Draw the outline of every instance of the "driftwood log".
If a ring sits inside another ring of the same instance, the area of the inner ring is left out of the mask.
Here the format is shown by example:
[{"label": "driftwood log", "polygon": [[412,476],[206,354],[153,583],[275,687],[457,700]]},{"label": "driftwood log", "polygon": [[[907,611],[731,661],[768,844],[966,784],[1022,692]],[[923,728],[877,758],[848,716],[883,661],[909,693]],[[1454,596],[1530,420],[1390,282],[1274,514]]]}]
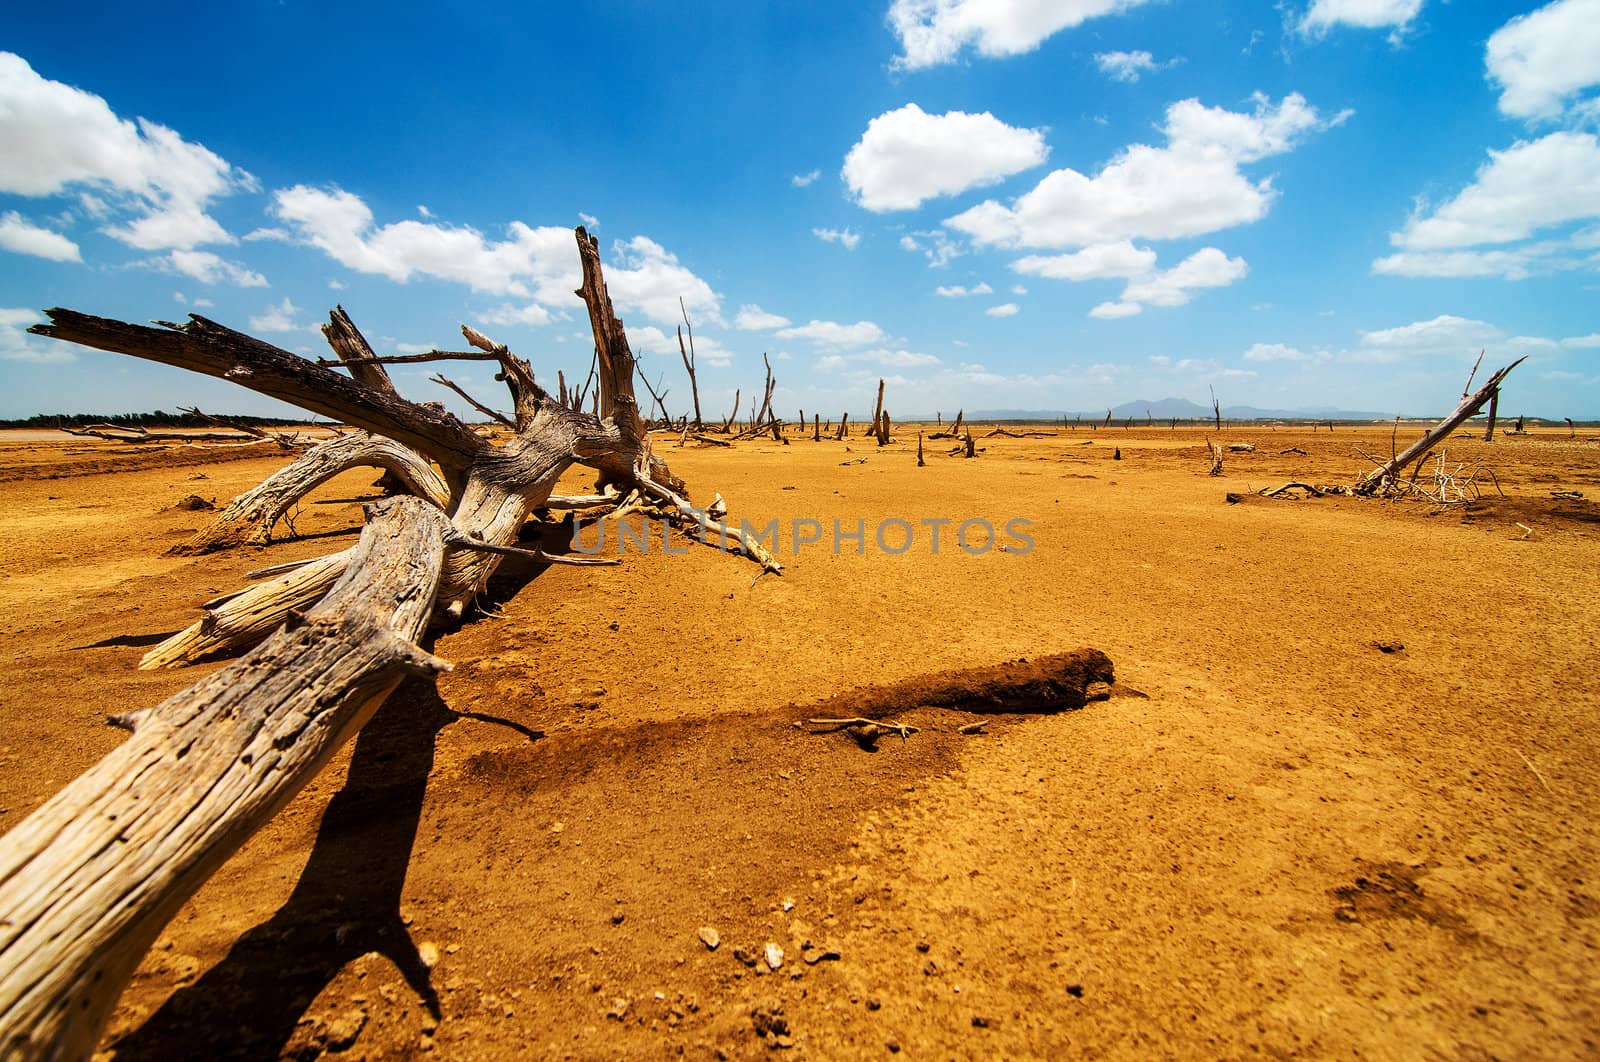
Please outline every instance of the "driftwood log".
[{"label": "driftwood log", "polygon": [[135,735],[36,811],[0,841],[0,1049],[9,1057],[88,1057],[124,985],[166,923],[211,874],[320,770],[338,747],[358,730],[407,673],[435,674],[449,667],[414,644],[428,623],[442,568],[447,520],[441,512],[416,498],[377,503],[343,576],[318,606],[239,660],[152,709],[117,719]]},{"label": "driftwood log", "polygon": [[[343,373],[196,316],[185,326],[147,327],[54,308],[38,334],[168,364],[235,382],[359,429],[311,452],[229,506],[217,545],[269,526],[274,514],[336,471],[360,463],[389,468],[414,495],[379,504],[359,542],[346,551],[275,569],[276,578],[211,602],[203,620],[150,650],[141,666],[173,666],[266,639],[255,652],[154,709],[116,718],[135,736],[0,839],[0,1052],[13,1057],[84,1057],[91,1051],[119,993],[160,928],[216,867],[296,792],[359,727],[406,673],[435,674],[446,667],[414,644],[434,618],[460,616],[507,553],[555,559],[512,544],[537,507],[647,506],[658,516],[702,531],[702,542],[755,557],[766,572],[781,570],[776,558],[723,521],[720,497],[705,511],[689,505],[686,485],[653,453],[633,394],[634,358],[606,290],[596,242],[580,227],[576,235],[596,357],[593,413],[567,407],[536,385],[530,365],[468,326],[461,330],[478,355],[498,362],[511,398],[515,434],[503,443],[484,438],[439,406],[411,403],[396,391],[377,357],[341,308],[326,330]],[[552,498],[556,479],[575,463],[598,472],[595,496]]]},{"label": "driftwood log", "polygon": [[1502,382],[1508,374],[1525,360],[1525,356],[1495,372],[1479,390],[1464,397],[1454,412],[1405,450],[1362,476],[1353,489],[1356,493],[1366,495],[1384,494],[1398,488],[1401,473],[1408,467],[1422,460],[1441,442],[1497,395]]}]

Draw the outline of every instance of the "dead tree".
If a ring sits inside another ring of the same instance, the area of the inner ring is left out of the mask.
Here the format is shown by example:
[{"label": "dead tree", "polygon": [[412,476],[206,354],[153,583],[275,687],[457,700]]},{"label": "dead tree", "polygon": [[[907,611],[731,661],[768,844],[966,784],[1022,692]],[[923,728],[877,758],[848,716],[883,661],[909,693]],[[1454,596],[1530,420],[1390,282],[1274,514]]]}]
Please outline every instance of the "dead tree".
[{"label": "dead tree", "polygon": [[1211,393],[1215,424],[1216,429],[1220,432],[1221,428],[1220,407],[1220,401],[1215,397],[1214,389],[1207,385]]},{"label": "dead tree", "polygon": [[876,435],[877,441],[877,445],[881,447],[885,445],[889,442],[890,425],[890,417],[887,410],[880,410]]},{"label": "dead tree", "polygon": [[741,394],[738,388],[736,388],[735,401],[732,411],[724,421],[720,431],[724,434],[728,434],[737,417],[739,407],[740,407]]},{"label": "dead tree", "polygon": [[918,436],[917,467],[924,467],[923,434],[920,430]]},{"label": "dead tree", "polygon": [[1407,467],[1422,459],[1461,424],[1477,413],[1495,393],[1506,376],[1527,357],[1525,356],[1494,373],[1479,391],[1463,398],[1456,410],[1404,451],[1361,477],[1353,489],[1356,493],[1366,495],[1387,494],[1399,489],[1399,477]]},{"label": "dead tree", "polygon": [[692,327],[682,298],[680,295],[680,307],[689,336],[689,345],[685,347],[683,329],[678,329],[678,338],[680,349],[680,354],[690,381],[694,413],[694,427],[697,432],[703,429],[696,376],[695,357],[693,346]]},{"label": "dead tree", "polygon": [[848,437],[848,411],[841,414],[841,420],[837,432],[836,439],[842,440]]},{"label": "dead tree", "polygon": [[382,359],[363,355],[345,375],[203,318],[155,329],[54,308],[34,333],[229,379],[413,451],[417,466],[437,465],[431,496],[397,499],[373,509],[368,528],[353,548],[305,563],[218,603],[202,622],[153,649],[146,663],[177,663],[267,637],[254,653],[155,708],[118,717],[135,736],[0,839],[0,1048],[11,1057],[85,1057],[91,1050],[124,983],[165,923],[218,866],[293,795],[364,722],[404,674],[435,674],[447,667],[414,644],[435,616],[461,614],[506,554],[535,553],[513,544],[530,512],[549,503],[557,479],[576,462],[596,470],[601,501],[630,494],[646,500],[661,517],[699,528],[703,540],[755,557],[767,571],[782,568],[759,544],[687,501],[685,486],[650,449],[633,393],[634,358],[606,291],[596,242],[581,227],[576,232],[597,363],[598,417],[568,409],[536,384],[528,364],[468,327],[466,340],[498,361],[515,410],[516,435],[500,445],[480,436],[439,406],[410,403],[366,369],[381,369]]},{"label": "dead tree", "polygon": [[814,428],[813,441],[821,441],[821,429],[820,414],[814,414]]},{"label": "dead tree", "polygon": [[879,445],[883,445],[883,439],[879,424],[883,411],[883,406],[885,382],[881,377],[878,384],[876,403],[873,416],[869,430],[869,434],[877,436],[879,440]]}]

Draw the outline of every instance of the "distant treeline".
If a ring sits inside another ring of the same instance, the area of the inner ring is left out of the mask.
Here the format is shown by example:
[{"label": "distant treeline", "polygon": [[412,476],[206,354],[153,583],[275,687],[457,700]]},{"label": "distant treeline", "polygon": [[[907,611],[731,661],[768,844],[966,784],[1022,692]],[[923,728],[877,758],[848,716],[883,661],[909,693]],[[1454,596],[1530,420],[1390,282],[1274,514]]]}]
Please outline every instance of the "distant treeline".
[{"label": "distant treeline", "polygon": [[[64,426],[79,427],[97,424],[151,428],[203,428],[216,426],[216,421],[186,413],[173,413],[157,410],[145,413],[99,414],[40,414],[24,419],[0,419],[0,428],[22,428],[49,429]],[[258,427],[284,427],[305,424],[310,418],[288,419],[241,415],[228,415],[223,419]]]}]

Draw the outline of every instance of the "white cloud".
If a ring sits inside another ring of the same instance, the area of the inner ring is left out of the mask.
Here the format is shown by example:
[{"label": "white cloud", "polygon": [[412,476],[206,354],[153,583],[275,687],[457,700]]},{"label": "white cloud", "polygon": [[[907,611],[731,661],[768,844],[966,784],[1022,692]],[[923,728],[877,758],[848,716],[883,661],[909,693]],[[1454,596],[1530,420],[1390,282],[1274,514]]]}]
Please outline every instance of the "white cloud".
[{"label": "white cloud", "polygon": [[70,239],[54,231],[31,224],[15,211],[10,211],[0,216],[0,248],[15,253],[29,255],[55,261],[81,261],[81,255],[78,245]]},{"label": "white cloud", "polygon": [[793,187],[800,188],[806,187],[812,184],[819,179],[821,173],[820,169],[815,169],[804,174],[798,174],[791,177],[791,183]]},{"label": "white cloud", "polygon": [[875,323],[868,321],[860,321],[853,324],[843,324],[831,321],[813,320],[806,325],[789,327],[778,331],[776,335],[783,339],[798,338],[806,339],[820,346],[842,348],[880,344],[888,340],[888,335]]},{"label": "white cloud", "polygon": [[1010,290],[1013,295],[1024,296],[1028,294],[1028,289],[1023,285],[1019,283],[1012,286]]},{"label": "white cloud", "polygon": [[598,218],[593,215],[580,211],[578,215],[580,220],[591,233],[601,227]]},{"label": "white cloud", "polygon": [[1441,315],[1432,319],[1386,329],[1360,332],[1360,343],[1355,350],[1346,352],[1346,357],[1354,361],[1389,362],[1410,358],[1448,356],[1459,357],[1496,346],[1507,338],[1500,328],[1486,322],[1453,315]]},{"label": "white cloud", "polygon": [[27,334],[26,329],[30,326],[44,321],[43,315],[32,309],[20,308],[0,308],[0,361],[28,362],[46,364],[63,364],[75,361],[76,357],[71,344],[50,340],[41,340]]},{"label": "white cloud", "polygon": [[1105,278],[1130,279],[1151,272],[1156,265],[1157,255],[1152,249],[1136,247],[1130,240],[1093,245],[1072,253],[1050,256],[1029,255],[1015,261],[1010,266],[1016,272],[1050,278],[1077,281]]},{"label": "white cloud", "polygon": [[1011,127],[987,112],[976,114],[957,111],[932,116],[913,103],[873,118],[858,143],[848,153],[841,173],[860,206],[874,212],[914,209],[924,201],[998,183],[1006,177],[1044,163],[1049,153],[1042,131]]},{"label": "white cloud", "polygon": [[672,325],[681,320],[682,308],[699,318],[720,325],[720,298],[706,282],[680,263],[675,256],[647,237],[637,236],[630,241],[614,243],[614,260],[604,268],[607,286],[619,310],[637,310],[652,320]]},{"label": "white cloud", "polygon": [[948,234],[940,230],[920,231],[902,236],[899,242],[902,249],[912,253],[922,253],[928,260],[930,268],[942,268],[951,260],[962,255],[964,251],[960,243],[949,238]]},{"label": "white cloud", "polygon": [[1243,360],[1253,362],[1306,362],[1312,360],[1312,355],[1291,346],[1280,343],[1255,343],[1242,354]]},{"label": "white cloud", "polygon": [[825,242],[838,242],[848,250],[854,250],[861,240],[861,236],[847,228],[841,230],[818,228],[812,228],[813,235]]},{"label": "white cloud", "polygon": [[211,200],[238,191],[256,190],[255,180],[201,145],[190,143],[168,127],[141,118],[135,122],[119,118],[101,97],[40,76],[18,55],[0,51],[0,143],[7,145],[0,155],[0,191],[33,197],[62,195],[72,189],[88,209],[85,193],[100,208],[125,215],[125,222],[105,227],[106,233],[140,250],[188,249],[204,243],[232,242],[232,238],[206,211]]},{"label": "white cloud", "polygon": [[[676,331],[669,333],[650,325],[627,328],[631,345],[636,354],[643,356],[662,355],[675,361],[680,357]],[[724,368],[732,363],[735,353],[726,347],[715,336],[696,330],[693,343],[697,367],[702,364]],[[587,335],[576,337],[587,344],[591,341]]]},{"label": "white cloud", "polygon": [[1520,242],[1542,233],[1600,217],[1600,142],[1593,133],[1562,131],[1531,141],[1520,141],[1502,151],[1492,151],[1467,187],[1439,206],[1419,205],[1403,228],[1390,236],[1398,252],[1373,262],[1376,273],[1428,277],[1499,276],[1515,280],[1533,275],[1596,264],[1593,256],[1586,253],[1600,246],[1600,226],[1563,234],[1556,232],[1537,242]]},{"label": "white cloud", "polygon": [[1600,349],[1600,332],[1584,336],[1564,338],[1561,342],[1562,347],[1572,349]]},{"label": "white cloud", "polygon": [[1113,302],[1107,302],[1099,303],[1089,311],[1089,316],[1098,319],[1118,319],[1133,316],[1142,312],[1143,307],[1139,303]]},{"label": "white cloud", "polygon": [[477,315],[479,320],[488,324],[507,326],[523,326],[538,327],[550,323],[554,316],[543,306],[537,303],[530,303],[520,306],[509,303],[504,303],[492,309],[481,312]]},{"label": "white cloud", "polygon": [[1156,62],[1151,52],[1141,50],[1131,51],[1118,51],[1097,53],[1094,57],[1101,71],[1116,81],[1127,83],[1136,83],[1143,74],[1158,72],[1172,64]]},{"label": "white cloud", "polygon": [[1511,242],[1526,238],[1539,229],[1579,219],[1600,217],[1600,143],[1592,133],[1561,131],[1530,142],[1520,141],[1504,151],[1489,151],[1490,160],[1479,168],[1472,184],[1450,200],[1422,216],[1413,216],[1402,231],[1390,237],[1394,245],[1410,250],[1435,250]]},{"label": "white cloud", "polygon": [[1019,312],[1020,308],[1016,303],[1005,303],[988,308],[984,311],[986,315],[998,318],[1002,318],[1014,316]]},{"label": "white cloud", "polygon": [[1498,107],[1506,114],[1526,119],[1557,118],[1572,96],[1600,82],[1600,0],[1560,0],[1512,19],[1490,36],[1485,52],[1488,77],[1502,89]]},{"label": "white cloud", "polygon": [[888,13],[888,22],[900,41],[904,54],[893,61],[896,68],[917,69],[953,61],[964,47],[971,46],[984,57],[1001,57],[1027,53],[1056,32],[1076,26],[1087,20],[1139,6],[1145,0],[895,0]]},{"label": "white cloud", "polygon": [[1232,112],[1187,99],[1169,106],[1164,129],[1168,142],[1163,148],[1138,143],[1125,149],[1092,178],[1070,168],[1052,172],[1008,207],[991,199],[945,221],[979,243],[1004,246],[1067,247],[1111,243],[1132,238],[1169,239],[1200,235],[1257,220],[1266,214],[1276,194],[1269,179],[1250,180],[1239,166],[1291,150],[1308,134],[1341,123],[1350,111],[1325,119],[1301,96],[1293,93],[1276,104],[1257,94],[1253,113]]},{"label": "white cloud", "polygon": [[1308,36],[1321,36],[1337,25],[1368,29],[1391,28],[1390,42],[1397,42],[1420,11],[1423,0],[1315,0],[1298,23],[1299,32]]},{"label": "white cloud", "polygon": [[1231,258],[1215,247],[1206,247],[1194,253],[1171,269],[1131,281],[1121,296],[1123,303],[1136,303],[1167,307],[1181,306],[1189,302],[1195,289],[1226,287],[1247,275],[1249,267],[1243,258]]},{"label": "white cloud", "polygon": [[935,295],[942,297],[961,297],[993,294],[993,288],[984,281],[970,287],[958,285],[941,286],[935,289]]},{"label": "white cloud", "polygon": [[310,326],[294,321],[294,315],[299,311],[286,296],[279,304],[270,306],[262,314],[249,318],[250,329],[257,332],[281,333],[306,330]]},{"label": "white cloud", "polygon": [[172,272],[187,276],[206,284],[230,283],[242,287],[265,287],[269,284],[264,276],[237,263],[226,260],[209,251],[175,250],[168,254],[139,263],[165,272]]},{"label": "white cloud", "polygon": [[941,364],[941,359],[933,355],[900,349],[876,348],[854,353],[825,355],[817,359],[815,366],[819,371],[831,371],[852,364],[869,364],[892,368],[913,368]]},{"label": "white cloud", "polygon": [[[404,283],[417,275],[465,284],[475,292],[532,299],[548,307],[566,307],[578,302],[573,292],[581,281],[573,232],[564,226],[531,227],[518,220],[506,225],[506,240],[492,241],[473,228],[408,220],[377,226],[370,208],[356,195],[336,188],[326,190],[300,185],[274,193],[273,212],[297,241],[319,248],[347,268]],[[613,244],[614,260],[606,265],[607,284],[619,311],[638,310],[653,320],[675,321],[679,315],[678,299],[715,321],[721,300],[705,281],[680,264],[675,256],[645,236]]]},{"label": "white cloud", "polygon": [[740,307],[734,319],[733,325],[736,329],[748,331],[758,331],[786,327],[792,323],[788,318],[765,311],[757,304],[745,304]]}]

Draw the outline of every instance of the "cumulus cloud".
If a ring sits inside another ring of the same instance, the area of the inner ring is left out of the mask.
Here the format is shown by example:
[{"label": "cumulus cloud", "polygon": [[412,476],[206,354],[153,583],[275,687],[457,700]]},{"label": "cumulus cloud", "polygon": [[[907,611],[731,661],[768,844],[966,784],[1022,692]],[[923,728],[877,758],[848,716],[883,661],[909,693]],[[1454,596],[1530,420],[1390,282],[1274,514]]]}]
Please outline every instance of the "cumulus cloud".
[{"label": "cumulus cloud", "polygon": [[767,312],[755,304],[746,304],[740,306],[733,323],[736,330],[755,331],[782,328],[792,324],[789,319],[780,315]]},{"label": "cumulus cloud", "polygon": [[477,315],[482,323],[504,326],[521,326],[540,327],[549,323],[555,318],[545,307],[537,303],[530,303],[523,305],[505,303]]},{"label": "cumulus cloud", "polygon": [[1366,29],[1391,28],[1390,42],[1398,42],[1421,9],[1423,0],[1315,0],[1300,19],[1297,28],[1301,34],[1314,37],[1322,36],[1335,27],[1342,26]]},{"label": "cumulus cloud", "polygon": [[940,364],[941,360],[933,355],[901,349],[875,348],[854,353],[825,355],[817,359],[815,366],[819,371],[831,371],[852,364],[869,364],[891,368],[905,368],[922,367]]},{"label": "cumulus cloud", "polygon": [[125,243],[144,250],[187,249],[207,243],[232,242],[232,237],[206,212],[212,200],[235,192],[256,190],[255,178],[198,144],[188,142],[172,129],[142,118],[132,121],[118,117],[101,97],[39,75],[22,57],[0,51],[0,143],[7,145],[0,155],[0,191],[38,198],[75,192],[88,210],[123,216],[122,222],[105,226],[104,232]]},{"label": "cumulus cloud", "polygon": [[1099,69],[1115,81],[1126,83],[1136,83],[1143,74],[1158,72],[1172,64],[1156,62],[1151,52],[1140,50],[1096,53],[1094,57]]},{"label": "cumulus cloud", "polygon": [[[548,307],[566,307],[578,301],[572,293],[581,281],[571,230],[563,226],[531,227],[518,220],[506,225],[504,240],[489,239],[474,228],[411,220],[379,225],[362,198],[337,188],[324,189],[301,185],[275,192],[272,210],[294,241],[316,247],[347,268],[404,283],[419,275],[459,283],[479,293],[531,299]],[[680,297],[688,309],[718,320],[720,296],[657,242],[640,236],[613,244],[613,260],[606,267],[608,287],[620,312],[636,310],[657,321],[677,321]]]},{"label": "cumulus cloud", "polygon": [[61,342],[38,339],[25,332],[29,326],[43,321],[42,315],[35,310],[23,308],[0,308],[0,361],[27,362],[47,364],[61,364],[73,362],[76,358],[71,345]]},{"label": "cumulus cloud", "polygon": [[1010,268],[1020,273],[1073,281],[1107,278],[1129,279],[1149,273],[1156,266],[1157,256],[1152,249],[1136,247],[1129,239],[1093,245],[1076,252],[1050,256],[1030,255],[1014,261]]},{"label": "cumulus cloud", "polygon": [[82,261],[78,245],[70,239],[52,230],[36,226],[27,221],[17,211],[10,211],[0,216],[0,248],[15,253],[29,255],[55,261]]},{"label": "cumulus cloud", "polygon": [[847,228],[841,230],[822,228],[812,228],[813,235],[825,242],[835,242],[840,244],[848,250],[854,250],[861,240],[861,236]]},{"label": "cumulus cloud", "polygon": [[1069,168],[1054,171],[1009,206],[990,199],[944,222],[982,244],[1042,248],[1089,246],[1134,238],[1169,239],[1200,235],[1258,220],[1266,214],[1276,194],[1269,179],[1251,180],[1239,167],[1290,150],[1310,134],[1341,123],[1350,111],[1326,119],[1299,94],[1291,94],[1276,104],[1257,94],[1253,113],[1234,112],[1188,99],[1169,106],[1164,127],[1166,146],[1130,145],[1092,177]]},{"label": "cumulus cloud", "polygon": [[1490,37],[1486,47],[1487,76],[1502,89],[1498,107],[1506,114],[1525,119],[1557,118],[1574,96],[1600,82],[1600,0],[1560,0],[1510,20]]},{"label": "cumulus cloud", "polygon": [[1242,354],[1243,360],[1253,362],[1306,362],[1312,360],[1312,355],[1296,348],[1282,343],[1255,343]]},{"label": "cumulus cloud", "polygon": [[819,179],[821,173],[820,169],[814,169],[804,174],[797,174],[791,177],[791,183],[793,187],[800,188],[806,187],[812,184]]},{"label": "cumulus cloud", "polygon": [[962,297],[992,294],[994,289],[984,281],[970,287],[958,285],[940,286],[935,289],[935,295],[942,297]]},{"label": "cumulus cloud", "polygon": [[1243,258],[1230,257],[1215,247],[1205,247],[1170,269],[1130,281],[1121,298],[1122,302],[1169,307],[1180,306],[1190,302],[1193,290],[1228,286],[1247,275],[1249,267]]},{"label": "cumulus cloud", "polygon": [[1143,307],[1137,303],[1107,301],[1096,305],[1089,312],[1090,317],[1107,320],[1124,318],[1136,315],[1142,312]]},{"label": "cumulus cloud", "polygon": [[1147,0],[951,0],[894,0],[887,17],[891,28],[900,41],[904,54],[894,60],[896,68],[917,69],[951,62],[969,45],[984,57],[1004,57],[1030,52],[1051,35],[1093,19],[1136,7]]},{"label": "cumulus cloud", "polygon": [[706,282],[680,263],[676,256],[648,237],[638,236],[627,242],[617,242],[614,246],[614,259],[606,268],[607,287],[619,309],[639,311],[652,320],[672,325],[679,321],[684,308],[710,322],[721,324],[720,298]]},{"label": "cumulus cloud", "polygon": [[1532,141],[1519,141],[1503,151],[1492,151],[1468,187],[1438,206],[1421,205],[1390,241],[1399,251],[1373,263],[1374,272],[1411,276],[1500,276],[1515,280],[1540,272],[1576,268],[1592,262],[1596,228],[1507,247],[1553,229],[1600,218],[1600,142],[1592,132],[1560,131]]},{"label": "cumulus cloud", "polygon": [[1496,326],[1484,321],[1445,314],[1427,320],[1380,330],[1361,331],[1359,346],[1345,355],[1352,360],[1362,361],[1389,362],[1418,357],[1459,356],[1497,345],[1506,338],[1505,332]]},{"label": "cumulus cloud", "polygon": [[1231,258],[1215,247],[1202,248],[1175,266],[1163,271],[1156,269],[1157,253],[1125,241],[1094,245],[1074,253],[1049,256],[1027,256],[1012,263],[1012,268],[1018,272],[1075,282],[1119,278],[1127,281],[1119,301],[1101,303],[1090,310],[1090,317],[1112,319],[1137,315],[1145,305],[1171,307],[1187,304],[1196,290],[1227,286],[1247,275],[1249,267],[1243,258]]},{"label": "cumulus cloud", "polygon": [[269,282],[263,275],[209,251],[175,250],[140,264],[158,270],[187,276],[206,284],[228,283],[241,287],[267,287]]},{"label": "cumulus cloud", "polygon": [[869,346],[886,342],[889,336],[874,322],[864,321],[848,324],[822,320],[812,320],[806,325],[787,327],[776,332],[777,337],[786,339],[797,338],[808,340],[820,346],[841,348]]},{"label": "cumulus cloud", "polygon": [[311,326],[295,321],[294,317],[299,311],[286,296],[280,303],[269,307],[266,311],[249,319],[251,330],[259,332],[280,333],[306,330]]},{"label": "cumulus cloud", "polygon": [[913,103],[873,118],[861,138],[847,154],[841,175],[859,204],[872,212],[914,209],[924,201],[998,183],[1006,177],[1043,163],[1049,154],[1042,131],[1009,126],[989,113],[973,114],[957,111],[932,116]]},{"label": "cumulus cloud", "polygon": [[930,268],[942,268],[951,260],[962,255],[964,251],[959,242],[951,239],[946,233],[940,230],[916,232],[902,236],[899,241],[902,249],[912,253],[921,253],[927,258]]},{"label": "cumulus cloud", "polygon": [[1020,307],[1014,303],[1006,303],[987,308],[984,312],[987,316],[1002,318],[1014,316],[1020,311]]}]

